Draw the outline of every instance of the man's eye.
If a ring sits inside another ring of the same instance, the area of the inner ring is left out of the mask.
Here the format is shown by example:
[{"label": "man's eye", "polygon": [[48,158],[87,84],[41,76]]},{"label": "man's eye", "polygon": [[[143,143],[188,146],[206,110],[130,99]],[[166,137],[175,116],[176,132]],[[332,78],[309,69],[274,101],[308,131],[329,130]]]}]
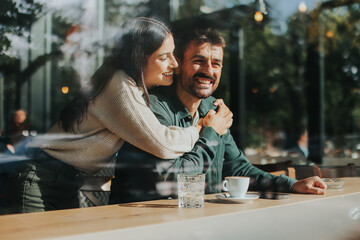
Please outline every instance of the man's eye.
[{"label": "man's eye", "polygon": [[222,67],[222,64],[218,63],[212,63],[213,67]]},{"label": "man's eye", "polygon": [[168,60],[167,59],[167,57],[164,57],[159,59],[162,61]]},{"label": "man's eye", "polygon": [[205,61],[198,59],[200,60],[195,60],[192,62],[196,63],[201,64]]}]

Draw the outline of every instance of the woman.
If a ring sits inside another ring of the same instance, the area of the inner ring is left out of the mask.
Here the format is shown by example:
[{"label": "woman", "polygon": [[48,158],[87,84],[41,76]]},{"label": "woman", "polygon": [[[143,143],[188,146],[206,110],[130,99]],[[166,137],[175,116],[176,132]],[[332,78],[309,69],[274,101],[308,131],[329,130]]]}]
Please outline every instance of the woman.
[{"label": "woman", "polygon": [[148,89],[158,85],[171,85],[173,71],[178,65],[173,55],[174,43],[172,35],[168,28],[158,21],[147,18],[138,18],[128,22],[126,26],[127,32],[122,36],[120,41],[112,52],[112,56],[108,57],[92,77],[87,90],[83,92],[69,105],[62,112],[58,123],[47,134],[27,145],[33,149],[32,154],[33,160],[22,167],[18,174],[19,184],[17,191],[18,200],[17,211],[28,212],[73,208],[78,207],[78,191],[82,181],[78,178],[79,172],[95,173],[109,162],[125,141],[161,158],[169,159],[174,158],[191,149],[198,138],[201,125],[184,129],[176,127],[166,127],[161,125],[148,107]]}]

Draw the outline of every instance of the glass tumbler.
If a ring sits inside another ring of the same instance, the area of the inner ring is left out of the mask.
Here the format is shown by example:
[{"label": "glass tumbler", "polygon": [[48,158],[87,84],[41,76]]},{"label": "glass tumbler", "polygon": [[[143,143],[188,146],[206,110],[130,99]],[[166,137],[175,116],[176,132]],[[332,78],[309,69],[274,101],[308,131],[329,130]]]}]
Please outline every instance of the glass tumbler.
[{"label": "glass tumbler", "polygon": [[178,197],[178,204],[180,208],[202,208],[204,205],[205,182],[205,174],[179,174],[177,175]]}]

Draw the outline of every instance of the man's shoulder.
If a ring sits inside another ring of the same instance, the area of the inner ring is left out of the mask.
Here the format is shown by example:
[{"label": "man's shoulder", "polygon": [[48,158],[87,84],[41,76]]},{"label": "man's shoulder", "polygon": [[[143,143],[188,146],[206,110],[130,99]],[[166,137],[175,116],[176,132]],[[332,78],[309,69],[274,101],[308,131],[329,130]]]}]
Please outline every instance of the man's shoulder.
[{"label": "man's shoulder", "polygon": [[152,89],[149,91],[149,95],[150,97],[155,99],[159,98],[163,98],[167,96],[167,94],[171,89],[171,87],[167,86],[159,86]]},{"label": "man's shoulder", "polygon": [[207,104],[213,104],[213,102],[217,99],[215,97],[211,96],[210,96],[206,98],[201,101]]},{"label": "man's shoulder", "polygon": [[167,87],[159,86],[149,92],[150,108],[153,112],[159,112],[164,113],[164,111],[167,112],[174,112],[176,108],[173,106],[177,106],[176,100],[177,98],[175,91],[170,87]]},{"label": "man's shoulder", "polygon": [[162,102],[169,102],[173,99],[172,98],[176,97],[176,95],[169,93],[173,91],[172,90],[170,87],[162,86],[158,86],[160,87],[156,87],[156,88],[149,91],[149,95],[150,105],[153,104],[158,104]]},{"label": "man's shoulder", "polygon": [[213,102],[217,99],[211,96],[209,97],[204,99],[203,98],[199,107],[200,112],[204,114],[206,114],[210,109],[214,109],[215,110],[216,108],[213,103]]}]

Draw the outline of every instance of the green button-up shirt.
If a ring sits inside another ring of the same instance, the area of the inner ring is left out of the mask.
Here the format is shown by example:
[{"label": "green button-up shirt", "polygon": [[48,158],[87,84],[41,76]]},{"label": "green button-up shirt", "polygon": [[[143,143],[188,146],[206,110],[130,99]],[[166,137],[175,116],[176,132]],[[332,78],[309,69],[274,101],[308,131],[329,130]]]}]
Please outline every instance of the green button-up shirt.
[{"label": "green button-up shirt", "polygon": [[[288,192],[296,180],[283,175],[279,176],[274,176],[255,167],[247,160],[242,151],[238,149],[229,130],[225,135],[220,136],[212,127],[204,127],[200,134],[199,139],[191,151],[176,159],[171,160],[171,163],[164,167],[157,168],[158,172],[166,179],[175,179],[176,174],[181,172],[196,173],[204,172],[206,175],[206,193],[217,193],[221,191],[221,181],[227,176],[250,176],[252,180],[251,183],[251,188],[256,190],[277,191]],[[185,128],[193,125],[193,119],[189,112],[176,95],[175,84],[170,87],[159,87],[152,91],[150,97],[150,107],[161,123],[167,126],[177,126]],[[202,100],[198,110],[200,118],[205,117],[208,111],[215,108],[213,104],[216,98],[211,97]]]},{"label": "green button-up shirt", "polygon": [[[283,175],[278,177],[265,172],[253,166],[246,158],[242,152],[236,145],[229,131],[225,135],[219,136],[212,127],[204,127],[192,151],[186,153],[177,159],[167,160],[160,159],[133,146],[127,143],[123,145],[118,154],[115,175],[111,187],[110,203],[113,204],[122,202],[143,201],[176,196],[176,179],[177,173],[206,173],[206,193],[216,193],[221,192],[221,183],[225,176],[251,176],[250,190],[288,192],[293,184],[296,180]],[[194,122],[192,117],[188,111],[178,98],[175,92],[175,86],[169,87],[159,87],[152,91],[150,97],[150,107],[161,123],[167,126],[177,126],[185,128],[191,126]],[[213,102],[216,98],[210,97],[201,101],[198,111],[200,117],[204,117],[210,109],[214,108]]]}]

